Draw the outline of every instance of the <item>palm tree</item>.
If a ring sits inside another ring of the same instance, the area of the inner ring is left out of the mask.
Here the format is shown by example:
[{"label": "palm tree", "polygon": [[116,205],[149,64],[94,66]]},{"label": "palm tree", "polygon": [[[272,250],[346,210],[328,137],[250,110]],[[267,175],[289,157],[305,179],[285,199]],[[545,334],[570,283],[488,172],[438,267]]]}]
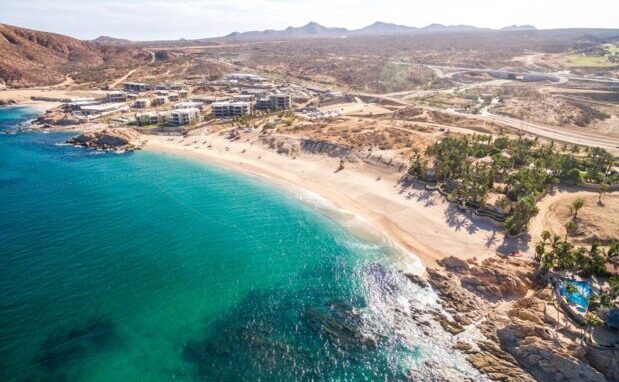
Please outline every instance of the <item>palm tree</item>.
[{"label": "palm tree", "polygon": [[544,230],[542,233],[542,235],[543,243],[546,244],[546,242],[549,242],[552,236],[551,232],[547,230]]},{"label": "palm tree", "polygon": [[585,202],[583,198],[578,197],[573,201],[572,206],[574,213],[573,219],[576,220],[577,218],[578,211],[584,206]]}]

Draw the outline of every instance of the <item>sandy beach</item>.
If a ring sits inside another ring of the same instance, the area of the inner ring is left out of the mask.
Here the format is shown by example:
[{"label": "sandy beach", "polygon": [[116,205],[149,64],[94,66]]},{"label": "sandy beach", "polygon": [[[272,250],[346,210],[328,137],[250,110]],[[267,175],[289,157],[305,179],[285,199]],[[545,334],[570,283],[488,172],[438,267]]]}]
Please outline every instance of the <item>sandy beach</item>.
[{"label": "sandy beach", "polygon": [[[257,176],[292,190],[306,190],[319,196],[332,203],[335,208],[355,216],[402,248],[418,257],[426,267],[435,267],[437,260],[452,255],[464,259],[476,257],[481,258],[494,254],[498,248],[506,243],[503,233],[491,224],[472,220],[460,213],[437,193],[428,192],[420,186],[410,188],[403,191],[397,183],[402,175],[397,169],[362,162],[346,164],[344,170],[336,172],[339,165],[339,158],[303,153],[299,154],[294,158],[278,154],[262,145],[255,134],[232,143],[220,135],[198,135],[186,137],[148,136],[145,149],[181,156]],[[411,266],[415,266],[415,259],[411,259]]]}]

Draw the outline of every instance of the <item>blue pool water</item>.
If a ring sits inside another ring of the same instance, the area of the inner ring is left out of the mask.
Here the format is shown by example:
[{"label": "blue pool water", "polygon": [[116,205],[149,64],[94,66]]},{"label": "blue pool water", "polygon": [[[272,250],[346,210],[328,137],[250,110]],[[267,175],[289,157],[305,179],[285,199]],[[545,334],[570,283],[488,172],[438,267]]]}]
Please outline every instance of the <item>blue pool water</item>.
[{"label": "blue pool water", "polygon": [[[0,130],[13,132],[0,135],[0,381],[205,381],[406,380],[409,368],[432,364],[453,372],[457,381],[469,376],[477,381],[480,375],[440,337],[426,335],[411,322],[401,323],[391,307],[401,303],[404,310],[417,299],[433,300],[434,296],[407,281],[389,260],[392,250],[386,243],[359,238],[332,219],[288,193],[248,177],[176,157],[148,152],[104,154],[59,144],[69,138],[67,133],[16,132],[14,126],[35,116],[32,110],[21,108],[0,109]],[[345,336],[353,329],[379,340],[368,345],[354,336],[340,342],[333,333],[341,330]]]},{"label": "blue pool water", "polygon": [[[565,297],[568,301],[576,306],[578,311],[584,313],[587,311],[589,304],[589,299],[593,292],[591,287],[588,283],[584,281],[568,280],[564,280],[560,283],[559,288],[561,295]],[[567,285],[572,285],[575,289],[571,294],[567,289]]]}]

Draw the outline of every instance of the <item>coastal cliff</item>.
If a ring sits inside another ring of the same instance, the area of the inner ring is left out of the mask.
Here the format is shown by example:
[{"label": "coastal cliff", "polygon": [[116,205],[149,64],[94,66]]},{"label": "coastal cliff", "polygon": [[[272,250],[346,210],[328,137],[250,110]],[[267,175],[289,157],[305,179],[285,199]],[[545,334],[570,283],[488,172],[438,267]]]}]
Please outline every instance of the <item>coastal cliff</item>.
[{"label": "coastal cliff", "polygon": [[443,317],[439,319],[444,328],[456,336],[475,325],[482,334],[473,344],[466,341],[456,341],[453,347],[469,354],[468,361],[492,380],[522,382],[529,381],[619,381],[617,362],[619,356],[616,351],[603,350],[588,344],[585,339],[586,333],[571,322],[553,303],[552,293],[549,288],[534,290],[534,268],[526,261],[515,259],[487,259],[480,263],[474,260],[464,261],[451,256],[440,262],[443,269],[427,269],[427,281],[438,293],[444,310],[452,316],[452,320]]}]

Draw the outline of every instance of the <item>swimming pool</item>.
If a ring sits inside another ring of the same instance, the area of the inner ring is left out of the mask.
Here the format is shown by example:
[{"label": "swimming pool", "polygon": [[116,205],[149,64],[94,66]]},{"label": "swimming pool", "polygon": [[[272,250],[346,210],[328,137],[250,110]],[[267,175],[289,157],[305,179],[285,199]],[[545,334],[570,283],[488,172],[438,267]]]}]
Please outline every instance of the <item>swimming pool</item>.
[{"label": "swimming pool", "polygon": [[[586,313],[589,305],[589,298],[593,292],[591,287],[588,283],[584,281],[568,280],[562,280],[559,285],[559,290],[562,296],[564,296],[570,303],[574,304],[579,312]],[[568,284],[574,287],[574,291],[568,291]]]}]

